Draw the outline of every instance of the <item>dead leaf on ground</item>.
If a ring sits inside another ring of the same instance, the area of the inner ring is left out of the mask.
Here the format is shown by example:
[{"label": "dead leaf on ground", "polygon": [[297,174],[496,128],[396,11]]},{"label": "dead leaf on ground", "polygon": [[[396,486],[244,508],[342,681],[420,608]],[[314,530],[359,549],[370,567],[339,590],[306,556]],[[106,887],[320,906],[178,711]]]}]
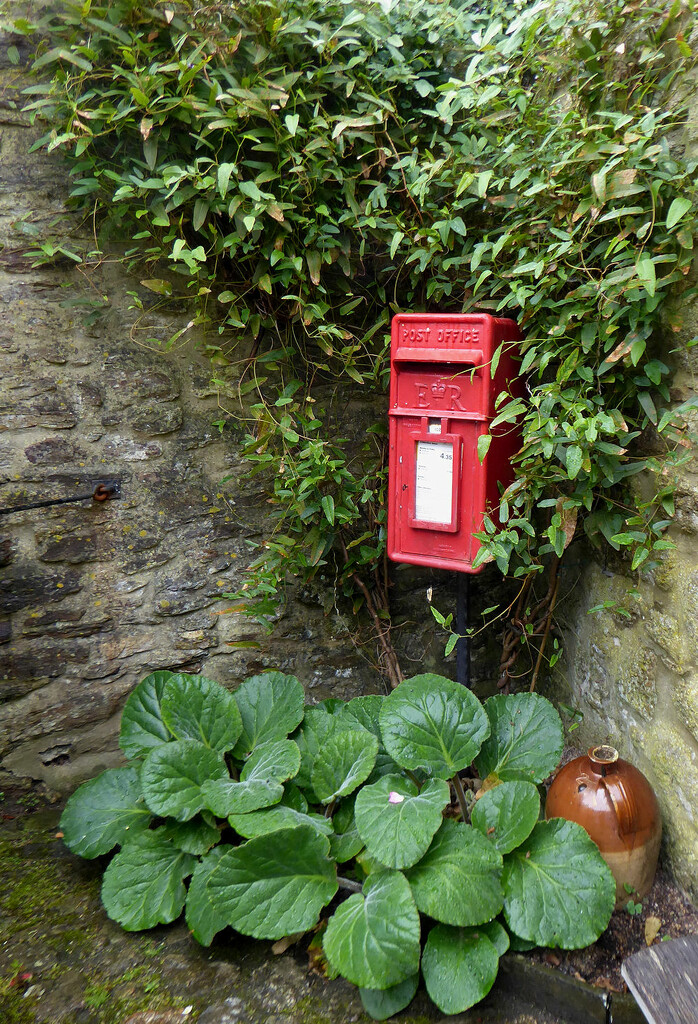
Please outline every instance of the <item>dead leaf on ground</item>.
[{"label": "dead leaf on ground", "polygon": [[650,946],[654,942],[658,935],[661,928],[662,922],[657,916],[648,916],[645,922],[645,940],[647,945]]},{"label": "dead leaf on ground", "polygon": [[302,932],[299,932],[282,938],[274,943],[271,948],[273,954],[278,955],[282,954],[302,937],[306,933]]}]

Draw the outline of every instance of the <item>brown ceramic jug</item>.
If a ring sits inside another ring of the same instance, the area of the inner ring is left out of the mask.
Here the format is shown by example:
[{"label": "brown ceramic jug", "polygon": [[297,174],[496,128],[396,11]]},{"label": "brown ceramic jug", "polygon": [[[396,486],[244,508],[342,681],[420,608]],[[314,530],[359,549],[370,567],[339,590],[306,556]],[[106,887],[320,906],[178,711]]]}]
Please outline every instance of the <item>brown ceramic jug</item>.
[{"label": "brown ceramic jug", "polygon": [[581,824],[598,847],[616,880],[616,908],[623,906],[630,900],[642,898],[650,890],[655,874],[661,837],[661,819],[656,797],[646,777],[631,764],[619,758],[618,752],[610,746],[598,746],[589,750],[588,755],[577,758],[562,767],[551,784],[546,801],[546,818],[561,817]]}]

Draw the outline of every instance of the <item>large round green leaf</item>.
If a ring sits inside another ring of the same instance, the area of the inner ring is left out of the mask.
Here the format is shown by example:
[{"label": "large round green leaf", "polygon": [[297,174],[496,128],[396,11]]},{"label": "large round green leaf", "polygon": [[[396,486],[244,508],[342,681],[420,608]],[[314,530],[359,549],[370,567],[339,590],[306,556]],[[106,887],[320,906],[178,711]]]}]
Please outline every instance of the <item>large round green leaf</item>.
[{"label": "large round green leaf", "polygon": [[157,830],[158,834],[170,840],[174,846],[183,851],[195,855],[205,855],[220,839],[220,833],[218,829],[200,815],[186,822],[168,821]]},{"label": "large round green leaf", "polygon": [[239,758],[245,757],[260,743],[286,738],[299,724],[303,718],[304,691],[297,677],[274,671],[248,678],[233,695],[241,714],[243,729],[234,750],[234,755]]},{"label": "large round green leaf", "polygon": [[68,800],[60,821],[60,825],[66,845],[75,853],[85,858],[90,859],[109,852],[115,845],[122,844],[135,834],[148,828],[152,816],[145,804],[137,770],[129,766],[106,771],[81,786]]},{"label": "large round green leaf", "polygon": [[323,948],[331,967],[353,983],[363,988],[384,989],[402,982],[417,971],[420,957],[420,926],[419,915],[407,882],[400,872],[381,870],[371,874],[364,884],[362,894],[354,894],[341,904],[328,923],[323,942]]},{"label": "large round green leaf", "polygon": [[147,805],[156,814],[173,817],[179,821],[187,821],[205,807],[201,785],[210,779],[228,779],[229,775],[221,755],[215,751],[194,740],[180,740],[155,748],[146,758],[141,770],[141,780]]},{"label": "large round green leaf", "polygon": [[482,931],[456,928],[441,924],[434,927],[428,936],[422,958],[422,971],[429,996],[442,1011],[448,1014],[461,1013],[484,998],[490,990],[498,972],[499,956],[496,948]]},{"label": "large round green leaf", "polygon": [[227,926],[227,922],[219,912],[208,891],[208,881],[211,873],[225,853],[234,848],[227,845],[220,845],[214,849],[196,866],[190,882],[186,899],[186,922],[195,939],[203,946],[209,946],[217,933]]},{"label": "large round green leaf", "polygon": [[522,781],[511,781],[502,783],[483,793],[477,801],[471,813],[472,824],[492,842],[500,853],[506,854],[522,843],[530,833],[538,820],[540,809],[540,799],[538,791],[534,784]]},{"label": "large round green leaf", "polygon": [[178,849],[168,840],[154,832],[147,832],[136,836],[115,855],[105,871],[102,888],[102,900],[109,916],[128,931],[140,930],[171,922],[179,916],[184,905],[186,893],[183,879],[192,873],[196,861],[194,857]]},{"label": "large round green leaf", "polygon": [[446,779],[471,763],[489,732],[489,721],[480,703],[468,688],[438,675],[422,674],[403,682],[385,699],[380,715],[380,726],[386,751],[400,765],[408,769],[424,768],[431,775]]},{"label": "large round green leaf", "polygon": [[[300,787],[309,791],[312,787],[311,778],[312,767],[317,754],[325,742],[338,726],[340,720],[323,707],[306,707],[302,725],[293,737],[299,748],[301,756],[300,768],[295,778],[295,783]],[[311,797],[314,803],[314,793]]]},{"label": "large round green leaf", "polygon": [[161,710],[164,723],[177,740],[188,739],[196,740],[217,751],[225,752],[233,749],[242,731],[242,721],[235,698],[219,684],[199,675],[176,674],[169,679],[164,689],[161,702]]},{"label": "large round green leaf", "polygon": [[405,872],[419,909],[435,919],[451,925],[477,925],[490,920],[502,909],[503,893],[501,885],[502,858],[493,845],[471,826],[446,819],[435,836],[429,849],[420,862]]},{"label": "large round green leaf", "polygon": [[375,735],[380,743],[374,767],[368,782],[375,781],[382,776],[399,771],[399,767],[385,749],[380,730],[380,714],[385,698],[380,695],[365,695],[351,699],[336,716],[343,723],[356,723]]},{"label": "large round green leaf", "polygon": [[161,701],[166,683],[175,675],[169,671],[157,671],[146,677],[132,692],[126,702],[122,715],[119,745],[128,758],[134,758],[144,756],[152,749],[168,742],[172,737],[162,718]]},{"label": "large round green leaf", "polygon": [[208,883],[208,891],[222,917],[239,932],[256,938],[277,939],[313,927],[317,921],[322,907],[329,903],[337,891],[336,868],[328,856],[330,842],[311,827],[303,826],[279,830],[267,836],[261,836],[227,852],[211,873]]},{"label": "large round green leaf", "polygon": [[614,907],[615,897],[615,882],[597,847],[580,825],[560,819],[537,823],[527,841],[505,858],[503,878],[504,895],[504,915],[510,929],[522,938],[543,946],[556,946],[567,949],[584,947],[595,941],[606,927]]},{"label": "large round green leaf", "polygon": [[232,828],[240,835],[246,838],[253,838],[283,829],[293,828],[302,825],[310,826],[322,835],[332,836],[332,826],[331,821],[322,815],[300,812],[290,807],[280,804],[276,805],[248,813],[231,814],[228,820]]},{"label": "large round green leaf", "polygon": [[543,697],[533,692],[509,695],[497,695],[488,699],[484,706],[491,725],[491,732],[475,762],[481,778],[495,773],[500,779],[520,778],[522,774],[533,782],[541,782],[557,767],[563,748],[563,730],[559,715],[551,703]]},{"label": "large round green leaf", "polygon": [[360,988],[360,995],[365,1010],[374,1020],[386,1020],[407,1006],[413,1000],[418,985],[419,975],[417,971],[416,973],[398,984],[382,990],[364,988]]},{"label": "large round green leaf", "polygon": [[270,741],[257,745],[243,767],[240,776],[242,782],[255,778],[270,778],[282,783],[292,778],[297,774],[300,764],[300,751],[295,742],[289,739]]},{"label": "large round green leaf", "polygon": [[411,781],[399,775],[386,775],[374,784],[363,787],[356,797],[355,814],[357,829],[369,853],[390,868],[404,868],[415,864],[425,853],[442,822],[442,812],[450,798],[449,784],[441,779],[434,779],[425,783],[421,790]]},{"label": "large round green leaf", "polygon": [[298,771],[301,756],[297,746],[292,740],[284,739],[264,743],[257,746],[243,767],[239,781],[234,781],[228,777],[208,780],[202,784],[202,792],[206,807],[219,817],[250,812],[279,803],[284,793],[282,783]]},{"label": "large round green leaf", "polygon": [[312,787],[319,800],[326,804],[341,796],[350,794],[369,777],[374,766],[378,749],[378,740],[373,734],[359,727],[355,729],[347,729],[342,727],[335,730],[316,755],[311,774]]}]

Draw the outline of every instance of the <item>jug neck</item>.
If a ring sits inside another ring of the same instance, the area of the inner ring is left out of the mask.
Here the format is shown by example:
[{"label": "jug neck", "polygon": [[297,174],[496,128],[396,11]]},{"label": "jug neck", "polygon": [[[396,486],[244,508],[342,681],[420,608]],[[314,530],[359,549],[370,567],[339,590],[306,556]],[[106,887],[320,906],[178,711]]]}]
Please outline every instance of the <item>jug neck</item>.
[{"label": "jug neck", "polygon": [[591,771],[598,776],[604,777],[608,774],[613,772],[615,765],[619,758],[619,754],[616,749],[608,745],[600,745],[600,746],[589,748],[588,755]]}]

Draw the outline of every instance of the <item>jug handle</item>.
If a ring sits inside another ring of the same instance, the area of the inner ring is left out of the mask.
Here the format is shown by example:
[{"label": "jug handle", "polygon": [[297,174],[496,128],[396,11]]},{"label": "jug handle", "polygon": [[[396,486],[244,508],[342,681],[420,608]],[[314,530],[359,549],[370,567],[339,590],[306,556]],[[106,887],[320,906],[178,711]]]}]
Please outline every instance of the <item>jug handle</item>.
[{"label": "jug handle", "polygon": [[613,805],[618,822],[620,835],[625,836],[634,832],[638,815],[638,807],[633,793],[626,787],[621,779],[607,775],[603,777],[602,782]]}]

